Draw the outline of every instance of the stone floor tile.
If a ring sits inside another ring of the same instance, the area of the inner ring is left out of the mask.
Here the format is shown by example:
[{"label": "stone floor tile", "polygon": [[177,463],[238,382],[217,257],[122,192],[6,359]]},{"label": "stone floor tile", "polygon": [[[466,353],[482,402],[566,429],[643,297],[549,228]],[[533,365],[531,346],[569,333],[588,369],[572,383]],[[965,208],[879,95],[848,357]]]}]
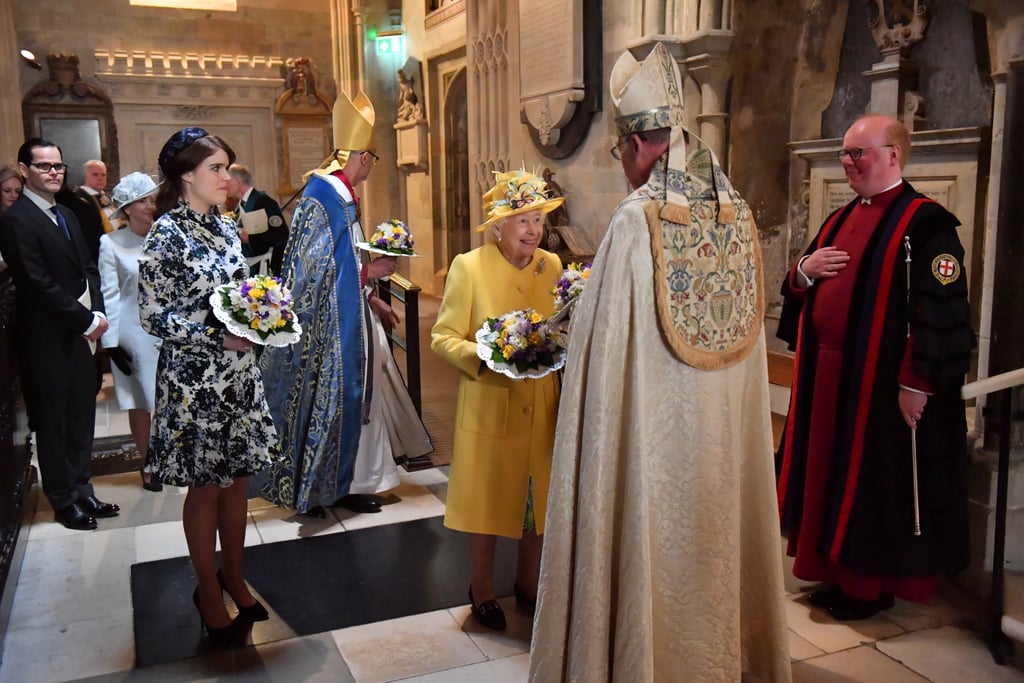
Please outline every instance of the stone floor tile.
[{"label": "stone floor tile", "polygon": [[339,507],[332,509],[347,530],[352,530],[444,515],[444,504],[425,487],[407,483],[403,481],[398,487],[384,494],[385,503],[379,513],[360,514]]},{"label": "stone floor tile", "polygon": [[837,622],[823,609],[812,608],[804,602],[787,598],[785,605],[788,624],[790,629],[816,647],[826,652],[835,652],[903,633],[903,629],[880,616],[861,621]]},{"label": "stone floor tile", "polygon": [[490,630],[478,623],[471,613],[471,607],[467,605],[448,610],[481,650],[490,659],[500,659],[529,651],[532,634],[532,618],[527,614],[517,609],[514,597],[507,597],[498,601],[505,613],[508,628],[502,632]]},{"label": "stone floor tile", "polygon": [[789,629],[788,635],[790,658],[794,661],[798,661],[822,655],[824,651],[815,646]]},{"label": "stone floor tile", "polygon": [[320,634],[243,649],[219,652],[206,656],[138,669],[129,670],[80,680],[75,683],[179,683],[186,680],[192,683],[356,683],[330,635]]},{"label": "stone floor tile", "polygon": [[0,683],[59,682],[120,671],[132,668],[135,658],[131,609],[115,609],[96,619],[77,621],[61,626],[50,626],[35,628],[19,628],[7,632],[4,644],[4,657],[0,673]]},{"label": "stone floor tile", "polygon": [[359,683],[380,683],[459,667],[486,660],[485,656],[446,609],[445,610],[334,631],[332,635],[353,675]]},{"label": "stone floor tile", "polygon": [[528,677],[529,667],[529,654],[521,654],[496,660],[492,660],[426,675],[403,679],[401,683],[479,683],[484,680],[488,683],[525,683]]},{"label": "stone floor tile", "polygon": [[181,522],[176,521],[151,524],[135,528],[136,538],[136,563],[142,563],[188,555],[188,551]]},{"label": "stone floor tile", "polygon": [[1024,673],[1012,667],[996,665],[979,634],[949,625],[938,628],[918,631],[878,642],[877,647],[881,652],[920,674],[934,683],[962,683],[966,681],[984,681],[988,683],[1021,683],[1024,679]]},{"label": "stone floor tile", "polygon": [[322,520],[297,513],[293,510],[273,506],[265,507],[250,508],[250,515],[255,525],[257,532],[263,543],[286,541],[327,534],[345,532],[344,528],[333,514],[327,514]]},{"label": "stone floor tile", "polygon": [[[929,683],[926,679],[879,652],[871,646],[863,646],[794,663],[792,669],[794,683],[851,683],[855,682],[876,683]],[[963,683],[972,679],[964,679]]]},{"label": "stone floor tile", "polygon": [[93,532],[81,532],[67,537],[37,538],[32,535],[27,543],[18,586],[20,592],[22,584],[31,584],[43,577],[67,574],[83,575],[90,578],[102,578],[113,574],[126,576],[126,567],[135,561],[135,531],[131,529],[113,529]]}]

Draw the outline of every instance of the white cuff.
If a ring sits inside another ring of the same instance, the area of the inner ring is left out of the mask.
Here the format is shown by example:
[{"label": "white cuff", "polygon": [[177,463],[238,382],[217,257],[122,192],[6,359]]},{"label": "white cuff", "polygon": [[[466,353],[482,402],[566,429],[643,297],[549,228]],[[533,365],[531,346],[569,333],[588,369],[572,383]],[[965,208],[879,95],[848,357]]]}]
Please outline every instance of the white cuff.
[{"label": "white cuff", "polygon": [[805,255],[798,261],[797,266],[797,271],[800,276],[804,279],[805,283],[804,288],[810,287],[814,284],[815,280],[812,278],[806,275],[802,269],[802,263],[811,256],[809,255]]},{"label": "white cuff", "polygon": [[106,316],[100,312],[93,312],[93,320],[89,327],[82,333],[82,336],[88,336],[98,327],[100,319],[106,320]]},{"label": "white cuff", "polygon": [[931,393],[901,384],[899,384],[900,389],[915,393],[929,396],[933,395]]}]

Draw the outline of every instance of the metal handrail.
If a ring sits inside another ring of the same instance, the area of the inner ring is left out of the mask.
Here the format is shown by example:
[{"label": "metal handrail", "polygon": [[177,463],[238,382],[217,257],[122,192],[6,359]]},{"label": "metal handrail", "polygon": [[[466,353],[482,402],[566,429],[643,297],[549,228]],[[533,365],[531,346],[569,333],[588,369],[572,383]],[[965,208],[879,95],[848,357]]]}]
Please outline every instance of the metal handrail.
[{"label": "metal handrail", "polygon": [[421,379],[418,296],[422,288],[398,274],[392,274],[388,281],[376,280],[377,296],[390,305],[393,299],[403,302],[405,308],[404,337],[398,334],[398,328],[385,331],[392,348],[396,345],[405,351],[407,360],[406,367],[407,373],[406,382],[410,397],[418,414],[422,417],[421,392]]},{"label": "metal handrail", "polygon": [[994,432],[999,434],[999,445],[997,470],[996,514],[994,535],[992,585],[989,598],[987,643],[994,660],[999,665],[1003,665],[1011,651],[1012,647],[1002,628],[1005,594],[1005,553],[1006,521],[1008,501],[1008,476],[1009,472],[1012,410],[1012,388],[1024,384],[1024,368],[973,381],[961,387],[961,394],[964,399],[976,398],[988,394],[998,394],[1000,399],[997,417],[994,425],[986,421],[986,429],[991,426]]}]

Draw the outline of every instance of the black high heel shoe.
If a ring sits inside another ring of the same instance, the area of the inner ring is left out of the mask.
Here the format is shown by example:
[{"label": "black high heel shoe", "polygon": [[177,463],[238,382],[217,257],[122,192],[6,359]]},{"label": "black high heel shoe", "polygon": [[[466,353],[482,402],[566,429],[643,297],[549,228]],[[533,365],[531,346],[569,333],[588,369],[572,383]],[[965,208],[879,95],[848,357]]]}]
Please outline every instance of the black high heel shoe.
[{"label": "black high heel shoe", "polygon": [[486,601],[480,605],[476,605],[472,592],[471,586],[468,594],[471,605],[472,613],[482,625],[492,630],[505,630],[507,626],[505,615],[500,605],[494,599]]},{"label": "black high heel shoe", "polygon": [[142,480],[142,486],[145,490],[153,492],[159,492],[163,491],[163,484],[159,482],[155,482],[151,480],[147,481],[145,474],[140,468],[140,476]]},{"label": "black high heel shoe", "polygon": [[[235,600],[236,607],[238,608],[238,617],[246,621],[251,622],[264,621],[269,619],[269,614],[265,607],[256,599],[253,604],[248,606],[239,605]],[[230,593],[228,590],[226,582],[221,571],[218,568],[217,575],[218,581],[223,591]],[[235,601],[233,595],[231,600]]]},{"label": "black high heel shoe", "polygon": [[199,591],[198,587],[193,591],[192,600],[201,618],[201,628],[206,632],[209,643],[218,646],[232,646],[241,645],[248,625],[237,618],[231,621],[226,627],[212,627],[206,622],[201,609],[199,597]]}]

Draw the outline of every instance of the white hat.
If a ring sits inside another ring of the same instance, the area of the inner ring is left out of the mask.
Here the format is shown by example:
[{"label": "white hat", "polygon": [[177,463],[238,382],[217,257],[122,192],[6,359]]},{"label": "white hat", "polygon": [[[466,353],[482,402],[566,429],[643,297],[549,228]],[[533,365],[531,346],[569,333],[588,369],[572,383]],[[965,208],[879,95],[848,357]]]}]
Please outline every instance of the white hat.
[{"label": "white hat", "polygon": [[623,136],[634,133],[665,128],[671,128],[668,158],[667,202],[661,213],[663,218],[681,224],[689,224],[688,202],[679,190],[683,186],[682,176],[686,168],[686,152],[684,130],[685,120],[681,79],[677,64],[662,43],[657,43],[644,61],[638,62],[628,50],[621,55],[614,65],[609,80],[610,95],[616,110],[615,122],[618,135]]},{"label": "white hat", "polygon": [[113,220],[125,215],[123,209],[128,205],[155,194],[158,190],[158,186],[150,176],[141,172],[132,172],[121,179],[112,191],[111,199],[117,206],[116,210],[110,215]]}]

